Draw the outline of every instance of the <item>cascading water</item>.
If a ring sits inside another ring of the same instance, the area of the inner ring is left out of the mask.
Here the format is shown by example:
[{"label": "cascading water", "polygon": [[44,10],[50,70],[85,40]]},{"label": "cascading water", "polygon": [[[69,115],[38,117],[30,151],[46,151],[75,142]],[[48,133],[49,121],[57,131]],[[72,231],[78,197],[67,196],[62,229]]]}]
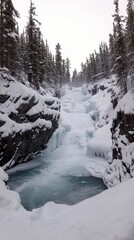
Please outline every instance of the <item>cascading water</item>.
[{"label": "cascading water", "polygon": [[62,102],[60,126],[54,134],[48,145],[47,150],[43,151],[36,159],[29,163],[23,164],[9,171],[9,176],[10,176],[8,184],[10,188],[16,191],[20,194],[23,206],[29,210],[42,206],[45,203],[49,201],[53,201],[57,203],[70,204],[74,204],[97,194],[106,188],[101,179],[93,177],[88,170],[89,157],[86,154],[87,141],[90,137],[87,133],[87,129],[94,127],[94,121],[86,111],[86,107],[85,103],[89,96],[90,95],[84,95],[81,88],[70,90],[68,90],[66,94],[62,98]]}]

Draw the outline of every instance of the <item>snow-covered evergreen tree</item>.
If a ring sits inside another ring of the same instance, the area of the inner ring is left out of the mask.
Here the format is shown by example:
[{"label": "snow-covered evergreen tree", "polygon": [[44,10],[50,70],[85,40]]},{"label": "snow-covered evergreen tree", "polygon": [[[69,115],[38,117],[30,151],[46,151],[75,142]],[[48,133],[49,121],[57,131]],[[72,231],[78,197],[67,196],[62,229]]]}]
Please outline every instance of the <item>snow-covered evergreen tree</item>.
[{"label": "snow-covered evergreen tree", "polygon": [[19,42],[18,25],[16,19],[19,15],[15,8],[14,8],[13,4],[11,0],[1,0],[0,5],[0,66],[8,68],[11,72],[12,75],[15,75],[17,71],[19,63],[19,49],[18,51]]},{"label": "snow-covered evergreen tree", "polygon": [[109,68],[112,74],[113,72],[114,74],[114,67],[115,57],[114,50],[115,52],[114,45],[114,38],[113,34],[109,34]]},{"label": "snow-covered evergreen tree", "polygon": [[128,72],[128,88],[134,87],[134,0],[128,0],[127,11],[127,15],[126,32],[126,36],[127,52],[127,56]]},{"label": "snow-covered evergreen tree", "polygon": [[127,68],[126,50],[125,39],[125,37],[123,33],[122,21],[121,17],[119,13],[119,2],[118,0],[114,0],[115,9],[114,20],[115,27],[114,32],[115,30],[114,36],[115,40],[114,38],[115,58],[114,70],[117,75],[118,81],[118,83],[122,90],[122,93],[124,93],[127,91],[126,86]]},{"label": "snow-covered evergreen tree", "polygon": [[62,60],[61,51],[61,47],[59,43],[56,45],[56,52],[55,59],[56,73],[56,85],[57,83],[60,84],[61,87],[62,83]]},{"label": "snow-covered evergreen tree", "polygon": [[41,44],[42,40],[41,37],[40,24],[38,20],[36,18],[36,8],[33,3],[32,0],[30,4],[29,14],[28,23],[26,27],[26,42],[28,58],[28,67],[27,71],[28,75],[28,80],[38,87],[39,83],[40,79],[41,81],[42,75],[41,66],[43,65],[39,64],[42,62],[41,55]]},{"label": "snow-covered evergreen tree", "polygon": [[103,77],[108,77],[109,75],[109,50],[107,44],[104,42],[102,42],[99,47],[100,53],[100,57],[101,71]]},{"label": "snow-covered evergreen tree", "polygon": [[69,85],[70,81],[70,61],[68,57],[65,62],[65,71],[66,83],[68,83]]}]

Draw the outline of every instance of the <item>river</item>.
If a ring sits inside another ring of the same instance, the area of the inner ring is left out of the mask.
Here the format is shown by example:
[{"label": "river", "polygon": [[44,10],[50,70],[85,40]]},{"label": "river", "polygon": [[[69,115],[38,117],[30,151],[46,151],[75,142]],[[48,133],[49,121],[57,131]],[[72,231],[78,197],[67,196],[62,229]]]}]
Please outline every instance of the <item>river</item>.
[{"label": "river", "polygon": [[34,160],[16,167],[8,172],[9,176],[9,180],[8,184],[10,189],[17,191],[20,195],[23,206],[28,210],[40,207],[47,202],[52,201],[58,203],[72,205],[97,194],[106,189],[102,179],[93,177],[88,169],[90,159],[87,155],[87,141],[89,140],[89,136],[87,133],[87,129],[94,126],[94,121],[86,111],[86,102],[89,98],[89,94],[85,95],[82,90],[82,88],[75,88],[72,90],[66,90],[65,95],[61,99],[61,117],[59,129],[57,129],[52,138],[48,144],[48,149],[44,151]]}]

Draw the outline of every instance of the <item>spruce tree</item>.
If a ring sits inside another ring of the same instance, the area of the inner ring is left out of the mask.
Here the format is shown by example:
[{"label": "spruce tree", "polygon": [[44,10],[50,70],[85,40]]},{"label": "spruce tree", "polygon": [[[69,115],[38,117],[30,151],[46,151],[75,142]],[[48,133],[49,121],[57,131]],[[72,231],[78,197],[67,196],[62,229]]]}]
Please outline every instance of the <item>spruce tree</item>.
[{"label": "spruce tree", "polygon": [[105,69],[104,56],[103,47],[102,42],[100,46],[99,45],[100,58],[101,68],[100,69],[102,74],[104,75]]},{"label": "spruce tree", "polygon": [[19,63],[19,59],[18,50],[19,42],[18,25],[16,19],[19,15],[15,8],[14,8],[13,4],[11,0],[1,0],[0,7],[0,66],[8,68],[11,72],[12,76],[16,74]]},{"label": "spruce tree", "polygon": [[23,71],[26,75],[27,71],[28,59],[28,54],[26,46],[26,40],[24,30],[23,32],[20,36],[20,61],[22,73]]},{"label": "spruce tree", "polygon": [[128,0],[127,10],[127,14],[126,31],[126,37],[127,51],[127,55],[128,71],[128,82],[129,86],[128,86],[129,88],[133,86],[134,86],[134,0]]},{"label": "spruce tree", "polygon": [[97,69],[96,66],[95,54],[93,52],[90,56],[91,72],[91,75],[92,81],[96,80]]},{"label": "spruce tree", "polygon": [[115,61],[114,70],[117,75],[119,87],[120,85],[123,94],[127,92],[126,87],[127,67],[126,52],[125,38],[123,33],[122,22],[121,16],[119,14],[119,2],[118,0],[114,0],[115,10],[114,19],[115,31],[114,35],[115,39],[114,38],[115,57]]},{"label": "spruce tree", "polygon": [[66,79],[66,83],[68,83],[69,85],[70,81],[70,61],[68,57],[65,62],[65,71]]},{"label": "spruce tree", "polygon": [[77,70],[75,69],[73,70],[72,79],[72,85],[76,87],[78,83],[77,82]]},{"label": "spruce tree", "polygon": [[66,64],[64,58],[62,61],[62,80],[63,84],[66,84],[67,81],[66,76]]},{"label": "spruce tree", "polygon": [[59,43],[56,45],[56,52],[55,59],[56,73],[56,85],[58,83],[61,87],[62,83],[62,60],[61,51],[61,47]]},{"label": "spruce tree", "polygon": [[39,58],[41,58],[41,39],[40,24],[38,20],[36,18],[36,8],[33,3],[32,0],[30,4],[29,14],[28,23],[26,27],[26,41],[28,57],[28,65],[27,69],[28,77],[29,82],[33,82],[33,84],[37,87],[39,86],[40,78],[42,77],[41,70],[40,61],[43,61]]},{"label": "spruce tree", "polygon": [[[102,74],[102,65],[101,61],[100,50],[99,52],[98,54],[95,50],[95,54],[94,52],[95,56],[96,68],[96,74]],[[100,45],[99,48],[100,49]],[[91,68],[91,67],[90,66],[90,68]],[[90,71],[91,71],[91,70],[90,69]]]},{"label": "spruce tree", "polygon": [[114,36],[111,34],[109,34],[109,68],[111,73],[114,73],[114,66],[115,58],[115,54],[114,43],[115,45],[114,40]]},{"label": "spruce tree", "polygon": [[5,43],[4,39],[5,41],[4,34],[4,11],[5,1],[3,0],[1,0],[0,5],[0,67],[4,67],[4,53],[5,49],[4,48],[4,41]]}]

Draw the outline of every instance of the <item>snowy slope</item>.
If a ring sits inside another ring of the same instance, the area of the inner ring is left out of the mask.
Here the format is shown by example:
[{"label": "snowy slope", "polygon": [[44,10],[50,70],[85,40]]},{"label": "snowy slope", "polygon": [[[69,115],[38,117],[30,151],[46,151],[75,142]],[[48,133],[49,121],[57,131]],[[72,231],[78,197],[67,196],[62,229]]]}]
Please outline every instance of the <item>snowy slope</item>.
[{"label": "snowy slope", "polygon": [[33,155],[39,151],[44,148],[51,136],[54,131],[58,126],[59,119],[60,113],[60,101],[49,94],[47,94],[44,96],[30,87],[23,84],[15,80],[9,73],[7,69],[0,69],[0,133],[0,166],[11,167],[19,163],[32,159]]}]

